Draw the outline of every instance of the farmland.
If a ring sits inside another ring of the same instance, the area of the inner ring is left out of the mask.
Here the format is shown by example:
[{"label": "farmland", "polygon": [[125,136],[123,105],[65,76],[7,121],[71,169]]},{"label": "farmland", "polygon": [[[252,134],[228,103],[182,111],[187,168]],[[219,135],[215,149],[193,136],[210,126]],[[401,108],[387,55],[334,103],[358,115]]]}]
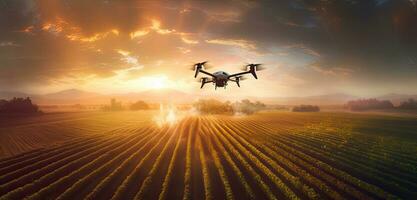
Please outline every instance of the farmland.
[{"label": "farmland", "polygon": [[180,115],[175,119],[159,122],[154,111],[104,113],[100,112],[52,114],[30,118],[0,121],[1,156],[0,163],[0,199],[214,199],[393,199],[397,198],[410,199],[417,196],[417,117],[392,116],[369,114],[335,113],[307,113],[267,112],[246,116],[208,115]]}]

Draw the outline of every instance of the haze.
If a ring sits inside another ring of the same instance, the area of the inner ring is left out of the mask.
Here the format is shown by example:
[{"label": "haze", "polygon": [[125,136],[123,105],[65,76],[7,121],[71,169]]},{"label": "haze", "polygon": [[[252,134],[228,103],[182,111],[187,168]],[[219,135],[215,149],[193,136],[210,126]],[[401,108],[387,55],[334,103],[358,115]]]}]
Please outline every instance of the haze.
[{"label": "haze", "polygon": [[[72,88],[104,94],[138,92],[152,89],[169,88],[193,94],[222,95],[270,97],[301,96],[340,93],[361,96],[374,96],[390,93],[417,94],[417,12],[415,0],[317,1],[193,1],[133,1],[89,0],[64,1],[2,0],[0,6],[0,91],[15,91],[40,94],[55,92]],[[268,69],[259,73],[260,80],[249,79],[242,83],[242,88],[231,85],[224,91],[215,91],[209,84],[201,91],[190,70],[190,64],[207,60],[214,68],[209,70],[223,70],[237,73],[245,63],[263,63]]]}]

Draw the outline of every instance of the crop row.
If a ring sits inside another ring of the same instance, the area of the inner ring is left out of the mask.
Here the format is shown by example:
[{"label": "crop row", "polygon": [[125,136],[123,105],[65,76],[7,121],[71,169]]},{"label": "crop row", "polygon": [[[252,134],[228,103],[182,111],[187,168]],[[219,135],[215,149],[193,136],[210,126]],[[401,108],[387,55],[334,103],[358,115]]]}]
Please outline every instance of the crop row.
[{"label": "crop row", "polygon": [[[332,160],[328,160],[330,159],[326,156],[325,156],[319,152],[314,151],[308,146],[303,145],[285,138],[285,134],[281,134],[277,135],[273,134],[268,134],[268,137],[272,138],[273,144],[277,146],[287,145],[291,149],[295,150],[293,154],[299,154],[300,158],[305,159],[310,159],[310,163],[316,164],[319,169],[324,170],[328,173],[343,180],[359,189],[362,189],[373,194],[381,197],[382,198],[394,198],[393,196],[385,192],[379,188],[363,181],[350,175],[350,174],[340,170],[334,167],[335,165],[338,166],[342,163]],[[267,129],[263,127],[266,132],[273,133],[275,130]],[[250,124],[255,127],[261,125]],[[286,150],[288,151],[288,147]]]}]

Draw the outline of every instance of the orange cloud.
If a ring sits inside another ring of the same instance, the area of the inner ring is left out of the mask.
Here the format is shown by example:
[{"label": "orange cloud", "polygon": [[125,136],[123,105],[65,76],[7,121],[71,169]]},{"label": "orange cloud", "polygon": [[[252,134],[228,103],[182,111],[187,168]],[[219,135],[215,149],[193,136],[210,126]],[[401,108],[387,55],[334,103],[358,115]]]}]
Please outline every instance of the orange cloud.
[{"label": "orange cloud", "polygon": [[120,35],[119,34],[118,30],[114,29],[111,30],[107,32],[101,33],[97,33],[92,36],[88,37],[85,37],[83,36],[79,33],[73,33],[66,35],[67,38],[73,41],[90,42],[94,42],[98,40],[102,39],[109,36],[111,34],[116,36]]},{"label": "orange cloud", "polygon": [[48,23],[47,23],[42,26],[42,30],[55,34],[58,34],[62,32],[63,31],[63,27],[58,24]]},{"label": "orange cloud", "polygon": [[[89,42],[94,42],[109,36],[110,35],[119,36],[119,30],[115,29],[112,29],[108,31],[99,33],[95,33],[94,35],[90,36],[86,36],[82,34],[81,28],[74,26],[60,18],[58,18],[53,22],[48,22],[43,24],[41,30],[51,33],[55,35],[64,34],[66,38],[72,41]],[[28,31],[32,31],[29,28]]]},{"label": "orange cloud", "polygon": [[164,35],[170,34],[175,32],[175,30],[173,30],[165,29],[161,28],[161,22],[157,20],[153,19],[152,21],[151,19],[151,26],[141,29],[139,29],[129,34],[131,39],[133,39],[144,36],[148,34],[152,31],[153,31],[159,34]]},{"label": "orange cloud", "polygon": [[152,22],[152,27],[151,25],[150,29],[155,31],[156,32],[160,34],[171,34],[169,33],[175,32],[175,30],[163,29],[161,27],[161,22],[157,20],[153,19]]},{"label": "orange cloud", "polygon": [[122,55],[121,61],[122,61],[133,66],[133,68],[137,68],[136,69],[140,68],[140,69],[144,67],[140,65],[139,64],[139,63],[137,58],[133,56],[131,56],[131,52],[124,50],[119,49],[115,51],[121,55]]},{"label": "orange cloud", "polygon": [[206,40],[206,43],[213,44],[226,45],[231,46],[235,46],[243,48],[252,50],[257,48],[256,47],[255,44],[246,40],[238,40],[230,39],[226,40],[222,39],[215,39],[211,40]]},{"label": "orange cloud", "polygon": [[29,34],[33,34],[33,33],[35,29],[36,28],[32,25],[30,26],[29,26],[23,29],[23,30],[18,31],[16,32],[21,32]]},{"label": "orange cloud", "polygon": [[181,39],[184,43],[189,44],[198,44],[199,42],[200,41],[194,40],[192,40],[185,37],[181,37]]},{"label": "orange cloud", "polygon": [[112,29],[111,31],[113,34],[118,36],[119,35],[119,31],[116,29]]},{"label": "orange cloud", "polygon": [[137,31],[130,33],[130,38],[133,39],[135,38],[144,36],[148,34],[150,32],[146,30],[137,30]]}]

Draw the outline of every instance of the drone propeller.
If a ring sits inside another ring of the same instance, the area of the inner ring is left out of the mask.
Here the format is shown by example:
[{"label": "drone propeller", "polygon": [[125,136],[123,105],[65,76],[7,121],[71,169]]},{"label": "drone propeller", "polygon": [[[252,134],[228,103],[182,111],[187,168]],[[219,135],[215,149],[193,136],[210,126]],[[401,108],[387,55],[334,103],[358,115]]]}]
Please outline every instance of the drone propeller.
[{"label": "drone propeller", "polygon": [[208,61],[203,61],[205,62],[195,63],[191,63],[189,64],[190,68],[190,70],[195,70],[196,67],[201,67],[199,66],[206,68],[207,67],[206,64]]},{"label": "drone propeller", "polygon": [[203,67],[204,66],[205,68],[205,64],[209,61],[205,61],[203,62],[194,64],[196,65],[194,66],[199,66]]},{"label": "drone propeller", "polygon": [[248,71],[248,67],[250,68],[254,67],[256,71],[260,71],[265,69],[266,68],[262,66],[264,65],[259,63],[257,64],[247,64],[244,66],[242,66],[242,70],[246,71],[247,69]]},{"label": "drone propeller", "polygon": [[264,64],[257,64],[255,68],[256,68],[256,71],[261,71],[267,69],[262,65]]},{"label": "drone propeller", "polygon": [[260,64],[247,64],[244,66],[242,68],[243,71],[248,71],[257,79],[256,71],[264,70],[266,68],[262,67],[262,64],[258,63]]},{"label": "drone propeller", "polygon": [[208,64],[205,64],[209,61],[204,61],[204,62],[193,64],[190,69],[190,70],[194,70],[193,71],[195,70],[195,76],[194,77],[196,78],[198,74],[201,71],[199,70],[206,69],[210,68],[211,67],[206,65]]},{"label": "drone propeller", "polygon": [[239,88],[240,86],[240,81],[245,80],[246,80],[246,77],[242,76],[237,76],[235,79],[235,81],[238,86]]}]

